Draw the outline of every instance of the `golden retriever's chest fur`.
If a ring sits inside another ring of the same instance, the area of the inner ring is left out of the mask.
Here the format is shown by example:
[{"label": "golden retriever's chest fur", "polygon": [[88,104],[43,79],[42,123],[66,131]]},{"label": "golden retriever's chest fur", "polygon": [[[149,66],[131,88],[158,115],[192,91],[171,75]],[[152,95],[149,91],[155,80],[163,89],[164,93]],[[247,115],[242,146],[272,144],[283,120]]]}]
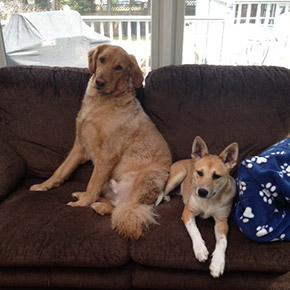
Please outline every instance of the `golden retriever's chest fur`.
[{"label": "golden retriever's chest fur", "polygon": [[[77,122],[77,136],[82,146],[86,152],[87,158],[94,161],[96,150],[101,147],[112,133],[116,130],[117,122],[115,122],[116,116],[110,107],[103,102],[97,99],[95,100],[91,97],[86,97],[83,102],[82,107],[78,115]],[[121,118],[118,115],[117,118]]]},{"label": "golden retriever's chest fur", "polygon": [[83,102],[82,106],[77,118],[77,136],[85,152],[87,159],[94,162],[97,151],[105,147],[114,149],[114,145],[122,140],[117,140],[120,136],[122,131],[128,126],[132,126],[129,121],[130,117],[132,120],[132,108],[134,108],[134,101],[128,101],[128,104],[120,104],[113,99],[95,96],[93,97],[86,95]]}]

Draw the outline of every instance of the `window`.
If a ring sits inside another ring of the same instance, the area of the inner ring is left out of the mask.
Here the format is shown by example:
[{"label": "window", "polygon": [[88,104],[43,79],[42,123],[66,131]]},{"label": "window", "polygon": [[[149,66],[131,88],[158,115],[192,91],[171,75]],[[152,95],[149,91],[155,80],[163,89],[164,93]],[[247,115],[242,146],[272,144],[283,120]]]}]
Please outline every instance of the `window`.
[{"label": "window", "polygon": [[[290,59],[289,55],[290,47],[290,1],[255,1],[243,0],[239,1],[201,0],[194,1],[186,1],[183,52],[183,63],[209,64],[224,65],[273,65],[282,66],[290,68]],[[187,12],[193,11],[192,16]],[[193,7],[188,10],[187,7]]]},{"label": "window", "polygon": [[[11,15],[21,12],[27,13],[51,10],[77,10],[82,23],[86,23],[86,30],[98,34],[102,41],[107,41],[121,46],[130,53],[135,55],[145,75],[153,68],[171,64],[204,64],[227,65],[275,65],[290,68],[290,29],[290,1],[282,0],[278,1],[264,0],[259,1],[241,0],[234,1],[224,0],[86,0],[0,0],[0,14],[2,28],[7,26],[8,20]],[[67,50],[66,57],[79,60],[86,57],[86,51],[97,43],[91,42],[84,48]],[[53,47],[60,47],[56,40],[50,38],[42,41],[42,49],[56,61],[56,65],[61,65],[56,54],[51,53],[49,49]],[[37,61],[27,63],[34,64],[45,64],[39,55]],[[76,44],[84,43],[84,40],[77,39]],[[8,60],[11,54],[6,45]],[[75,63],[66,63],[66,65],[79,66]],[[4,28],[4,40],[7,39]],[[74,52],[78,57],[71,57]],[[78,22],[73,20],[72,25]],[[55,30],[60,33],[60,28]],[[96,36],[91,36],[94,41]],[[66,28],[67,33],[71,30]],[[24,57],[28,58],[27,52]],[[63,47],[67,47],[63,42]],[[15,33],[12,37],[16,37]]]},{"label": "window", "polygon": [[88,50],[102,43],[109,43],[119,45],[124,48],[127,52],[135,55],[144,73],[149,73],[150,67],[151,41],[150,37],[151,21],[151,0],[134,1],[122,0],[117,1],[107,0],[81,0],[77,1],[69,0],[0,0],[0,10],[1,22],[6,50],[8,65],[24,64],[41,65],[86,67],[87,63],[86,55]]}]

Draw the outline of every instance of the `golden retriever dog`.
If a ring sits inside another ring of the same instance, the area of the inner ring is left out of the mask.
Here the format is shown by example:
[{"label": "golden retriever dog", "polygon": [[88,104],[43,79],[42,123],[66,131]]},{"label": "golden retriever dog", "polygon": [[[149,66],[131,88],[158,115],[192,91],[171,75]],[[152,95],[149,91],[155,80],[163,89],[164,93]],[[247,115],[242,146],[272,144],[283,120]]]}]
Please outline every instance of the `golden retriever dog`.
[{"label": "golden retriever dog", "polygon": [[142,235],[143,229],[156,222],[156,215],[154,211],[154,204],[158,196],[162,193],[169,175],[171,160],[170,150],[166,142],[150,119],[144,112],[135,95],[135,88],[140,87],[143,81],[143,76],[134,56],[129,54],[118,46],[103,44],[88,52],[89,71],[92,75],[88,83],[82,105],[76,120],[76,135],[73,147],[65,160],[49,179],[42,183],[31,186],[30,191],[47,191],[62,184],[80,164],[89,161],[93,162],[94,168],[85,192],[76,192],[72,194],[76,201],[68,202],[69,206],[91,206],[99,215],[112,214],[112,228],[124,236],[137,239]]}]

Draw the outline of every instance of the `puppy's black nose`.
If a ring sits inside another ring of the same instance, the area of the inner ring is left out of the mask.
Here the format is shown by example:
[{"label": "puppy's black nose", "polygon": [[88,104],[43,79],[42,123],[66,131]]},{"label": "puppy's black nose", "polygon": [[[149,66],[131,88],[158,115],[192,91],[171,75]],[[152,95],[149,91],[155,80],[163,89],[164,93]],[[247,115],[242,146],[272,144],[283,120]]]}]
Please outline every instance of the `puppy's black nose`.
[{"label": "puppy's black nose", "polygon": [[104,87],[105,83],[105,81],[101,78],[97,77],[99,78],[96,78],[95,84],[96,82],[96,86],[98,89],[102,89]]},{"label": "puppy's black nose", "polygon": [[199,188],[198,190],[198,194],[201,198],[205,198],[207,196],[208,192],[208,190],[204,188]]}]

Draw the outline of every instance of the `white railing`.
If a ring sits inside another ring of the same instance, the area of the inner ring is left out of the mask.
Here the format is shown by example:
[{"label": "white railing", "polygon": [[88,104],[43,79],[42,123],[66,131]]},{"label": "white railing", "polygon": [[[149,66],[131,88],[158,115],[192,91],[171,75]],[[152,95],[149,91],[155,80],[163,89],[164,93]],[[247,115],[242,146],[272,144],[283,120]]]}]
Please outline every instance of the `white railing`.
[{"label": "white railing", "polygon": [[183,59],[183,63],[193,63],[197,64],[208,63],[215,63],[220,64],[222,55],[224,39],[225,25],[225,18],[202,17],[190,16],[185,16],[184,33]]},{"label": "white railing", "polygon": [[289,9],[290,5],[289,1],[284,1],[262,0],[252,1],[243,0],[239,1],[235,1],[234,8],[234,24],[253,24],[262,25],[270,27],[274,26],[275,19],[281,12],[282,9],[286,9],[286,12]]},{"label": "white railing", "polygon": [[[264,0],[263,3],[252,2],[245,4],[244,1],[236,1],[236,6],[233,7],[232,14],[227,14],[226,17],[207,17],[185,16],[183,56],[183,63],[210,64],[252,64],[256,65],[269,64],[269,50],[273,48],[274,40],[273,34],[274,20],[280,13],[281,5],[270,3],[264,3],[268,0]],[[145,74],[150,71],[150,57],[151,45],[150,40],[151,16],[82,16],[83,20],[95,31],[110,38],[112,43],[120,45],[130,53],[135,55]],[[262,4],[266,12],[261,14]],[[275,14],[270,10],[275,7]],[[289,4],[283,4],[288,9]],[[257,13],[252,13],[255,7]]]},{"label": "white railing", "polygon": [[149,40],[151,19],[151,16],[82,16],[82,19],[95,31],[101,34],[109,37],[112,39],[116,39],[120,41],[124,40],[124,37],[127,36],[127,40],[131,41],[133,36],[132,29],[132,25],[136,25],[135,32],[136,32],[134,36],[135,40],[140,41],[142,36],[144,40]]}]

